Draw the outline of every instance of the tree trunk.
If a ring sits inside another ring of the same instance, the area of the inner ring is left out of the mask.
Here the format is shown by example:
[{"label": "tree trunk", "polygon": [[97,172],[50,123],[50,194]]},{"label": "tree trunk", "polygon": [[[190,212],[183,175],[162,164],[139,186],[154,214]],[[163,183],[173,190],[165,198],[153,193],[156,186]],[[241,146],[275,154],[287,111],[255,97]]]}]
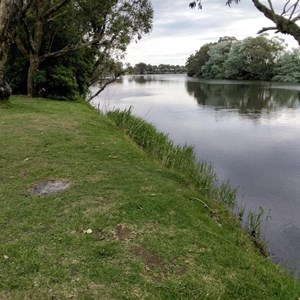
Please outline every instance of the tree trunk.
[{"label": "tree trunk", "polygon": [[[39,54],[42,42],[43,33],[44,27],[44,21],[40,15],[39,17],[36,21],[34,30],[34,34],[30,40],[30,49],[31,47],[29,54],[29,65],[27,81],[27,96],[31,97],[35,97],[36,93],[34,81],[34,77],[36,74],[38,70],[41,60]],[[40,7],[41,12],[42,11],[42,7]]]},{"label": "tree trunk", "polygon": [[3,40],[0,44],[0,101],[2,100],[9,99],[9,96],[10,98],[12,92],[10,87],[9,86],[6,82],[4,76],[4,68],[7,60],[8,52],[9,45],[5,42]]},{"label": "tree trunk", "polygon": [[15,25],[13,21],[16,17],[17,11],[16,1],[8,0],[0,0],[0,100],[7,99],[11,96],[11,90],[9,86],[5,81],[4,73],[4,69],[7,59],[9,49],[11,42],[15,29]]},{"label": "tree trunk", "polygon": [[34,81],[34,77],[36,74],[38,70],[40,62],[39,59],[38,55],[32,54],[31,52],[29,60],[29,66],[27,80],[27,96],[32,97],[36,96],[36,93]]}]

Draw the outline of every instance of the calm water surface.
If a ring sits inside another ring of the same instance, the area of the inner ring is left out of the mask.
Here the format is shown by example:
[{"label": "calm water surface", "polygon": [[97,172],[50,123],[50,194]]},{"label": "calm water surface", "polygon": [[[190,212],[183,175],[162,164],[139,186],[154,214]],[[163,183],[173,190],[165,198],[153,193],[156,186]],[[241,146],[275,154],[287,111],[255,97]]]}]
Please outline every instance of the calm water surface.
[{"label": "calm water surface", "polygon": [[94,104],[103,110],[133,106],[133,113],[154,124],[159,130],[167,133],[176,143],[194,145],[198,159],[212,162],[220,179],[230,179],[232,186],[238,187],[238,200],[240,204],[245,205],[247,210],[257,210],[261,205],[266,215],[270,214],[271,218],[263,229],[263,233],[272,255],[274,261],[288,267],[300,279],[300,114],[300,85],[295,85],[232,81],[199,81],[182,75],[129,76],[112,85],[95,100]]}]

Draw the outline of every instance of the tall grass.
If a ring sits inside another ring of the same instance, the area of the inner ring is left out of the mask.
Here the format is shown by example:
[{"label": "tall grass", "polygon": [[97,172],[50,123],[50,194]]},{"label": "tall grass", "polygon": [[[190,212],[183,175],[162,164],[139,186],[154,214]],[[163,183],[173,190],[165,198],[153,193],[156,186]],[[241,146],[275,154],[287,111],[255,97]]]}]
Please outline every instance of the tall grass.
[{"label": "tall grass", "polygon": [[116,109],[107,113],[108,117],[120,128],[138,145],[149,155],[158,160],[165,166],[175,170],[186,176],[192,185],[198,190],[208,197],[218,201],[222,201],[232,209],[236,203],[236,190],[230,187],[229,182],[227,181],[219,183],[216,174],[212,165],[206,161],[197,162],[195,155],[194,148],[190,146],[178,146],[173,143],[166,134],[157,131],[157,130],[153,125],[146,122],[143,119],[133,116],[131,107],[125,110]]}]

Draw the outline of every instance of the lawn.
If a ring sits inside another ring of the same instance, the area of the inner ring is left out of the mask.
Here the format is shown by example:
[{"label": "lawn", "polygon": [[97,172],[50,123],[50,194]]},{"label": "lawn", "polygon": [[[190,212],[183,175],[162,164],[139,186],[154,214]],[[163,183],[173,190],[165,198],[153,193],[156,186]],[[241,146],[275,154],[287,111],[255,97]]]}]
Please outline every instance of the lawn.
[{"label": "lawn", "polygon": [[[238,222],[220,202],[212,201],[192,187],[182,174],[167,168],[148,156],[109,119],[99,114],[85,103],[13,97],[9,103],[0,105],[0,299],[206,299],[289,299],[298,300],[300,296],[300,285],[287,274],[258,253],[247,233],[238,226]],[[45,196],[36,195],[33,188],[39,183],[48,180],[58,180],[70,185],[66,190]]]}]

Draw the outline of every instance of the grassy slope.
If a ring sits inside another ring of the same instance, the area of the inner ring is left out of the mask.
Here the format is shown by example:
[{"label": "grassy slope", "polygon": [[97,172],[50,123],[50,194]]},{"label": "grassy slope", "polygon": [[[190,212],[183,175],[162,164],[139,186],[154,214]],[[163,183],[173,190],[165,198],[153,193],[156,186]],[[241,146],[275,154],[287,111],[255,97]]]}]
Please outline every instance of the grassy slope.
[{"label": "grassy slope", "polygon": [[[131,142],[105,117],[100,116],[85,104],[14,98],[9,107],[0,109],[0,299],[64,299],[70,297],[81,299],[297,299],[300,295],[300,286],[271,263],[257,254],[245,233],[238,228],[222,206],[211,202],[184,185],[178,174],[162,167],[147,156]],[[37,181],[56,178],[71,181],[71,188],[61,193],[45,197],[32,196],[30,188]],[[199,201],[192,198],[194,197],[206,202],[214,212],[212,213]],[[84,234],[85,229],[93,229],[91,234]]]}]

